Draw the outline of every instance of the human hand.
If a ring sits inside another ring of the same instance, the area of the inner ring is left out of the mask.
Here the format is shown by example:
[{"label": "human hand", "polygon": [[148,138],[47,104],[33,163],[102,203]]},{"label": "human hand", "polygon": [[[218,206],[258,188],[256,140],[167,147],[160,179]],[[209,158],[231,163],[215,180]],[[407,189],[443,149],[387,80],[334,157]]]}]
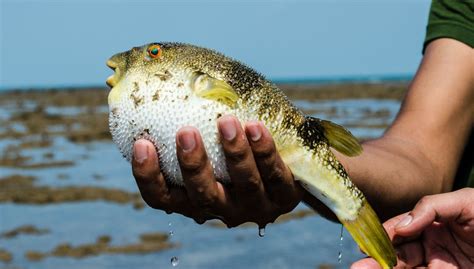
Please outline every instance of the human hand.
[{"label": "human hand", "polygon": [[236,118],[231,116],[224,116],[218,119],[218,128],[226,159],[226,163],[232,184],[224,185],[216,181],[200,135],[197,129],[193,127],[183,127],[177,133],[177,154],[184,181],[186,187],[178,187],[167,184],[160,170],[157,153],[152,143],[142,139],[137,141],[134,146],[134,156],[132,162],[132,170],[143,199],[150,207],[163,210],[169,213],[174,212],[193,218],[197,223],[202,223],[209,219],[219,218],[230,228],[246,222],[256,222],[261,228],[273,221],[282,214],[291,211],[301,200],[303,196],[303,191],[299,184],[295,182],[290,170],[283,162],[276,150],[274,142],[269,132],[261,122],[249,122],[245,124],[245,130]]},{"label": "human hand", "polygon": [[[411,212],[400,215],[385,222],[384,226],[388,233],[398,252],[398,259],[396,268],[450,268],[474,268],[474,188],[466,188],[456,191],[442,194],[426,196],[419,201]],[[366,258],[354,263],[351,268],[380,268],[376,261],[370,258]]]}]

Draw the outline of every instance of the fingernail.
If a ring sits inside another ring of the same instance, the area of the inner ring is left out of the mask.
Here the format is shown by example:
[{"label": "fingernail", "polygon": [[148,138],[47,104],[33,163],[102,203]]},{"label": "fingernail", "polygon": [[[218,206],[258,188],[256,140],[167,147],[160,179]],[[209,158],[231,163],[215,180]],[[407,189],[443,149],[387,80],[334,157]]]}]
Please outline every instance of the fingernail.
[{"label": "fingernail", "polygon": [[258,122],[252,122],[247,125],[247,130],[250,136],[250,138],[253,142],[257,142],[261,137],[262,134]]},{"label": "fingernail", "polygon": [[221,118],[220,117],[219,124],[221,134],[225,140],[230,141],[232,141],[236,136],[236,134],[237,130],[235,121],[230,117],[225,117],[225,116]]},{"label": "fingernail", "polygon": [[138,140],[134,145],[133,152],[133,156],[136,162],[140,164],[144,162],[148,157],[148,146],[145,144],[146,142],[142,140]]},{"label": "fingernail", "polygon": [[397,225],[396,223],[395,229],[404,227],[408,225],[412,222],[413,218],[411,215],[406,215]]},{"label": "fingernail", "polygon": [[194,134],[191,130],[182,130],[178,135],[178,141],[179,145],[183,151],[184,152],[188,152],[192,151],[195,147],[196,143],[195,141]]}]

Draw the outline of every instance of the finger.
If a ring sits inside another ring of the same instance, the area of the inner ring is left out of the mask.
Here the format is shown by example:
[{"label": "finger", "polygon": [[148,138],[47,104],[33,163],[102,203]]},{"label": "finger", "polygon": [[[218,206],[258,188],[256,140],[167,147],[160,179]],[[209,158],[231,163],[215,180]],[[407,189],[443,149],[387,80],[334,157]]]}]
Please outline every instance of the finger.
[{"label": "finger", "polygon": [[259,174],[252,152],[240,123],[238,121],[235,117],[229,116],[224,116],[218,119],[218,127],[221,137],[221,143],[223,147],[227,166],[231,179],[233,193],[235,192],[236,197],[240,197],[238,202],[250,207],[261,206],[261,202],[265,200],[263,196],[264,194],[264,187]]},{"label": "finger", "polygon": [[[427,227],[434,221],[442,222],[457,221],[462,219],[473,218],[474,211],[472,208],[472,202],[474,195],[474,190],[464,189],[459,191],[435,195],[425,196],[417,203],[415,207],[396,227],[396,233],[402,235],[411,235],[418,234]],[[469,214],[471,216],[465,216]]]},{"label": "finger", "polygon": [[398,259],[398,260],[403,262],[403,264],[405,264],[410,268],[418,266],[423,264],[425,260],[425,256],[424,249],[420,241],[415,241],[407,243],[397,246],[396,248]]},{"label": "finger", "polygon": [[[224,204],[227,204],[226,193],[220,184],[215,180],[212,167],[208,159],[199,131],[193,127],[182,127],[177,133],[176,141],[177,143],[177,155],[186,190],[192,204],[197,207],[200,212],[204,214],[214,212],[222,213]],[[201,215],[200,217],[208,218],[208,216]]]},{"label": "finger", "polygon": [[419,236],[417,235],[406,236],[402,236],[396,233],[395,228],[408,214],[409,213],[404,213],[402,214],[394,217],[388,220],[383,223],[384,228],[387,232],[388,235],[390,239],[393,243],[394,245],[398,245],[404,243],[410,242],[419,238]]},{"label": "finger", "polygon": [[364,258],[352,264],[350,268],[353,269],[380,269],[381,267],[378,263],[377,261],[372,258]]},{"label": "finger", "polygon": [[247,123],[245,129],[248,140],[256,163],[265,188],[270,195],[270,198],[277,204],[282,207],[289,207],[289,210],[293,209],[299,202],[302,196],[302,188],[294,181],[293,176],[290,170],[283,161],[277,151],[273,140],[270,133],[261,122],[253,121]]},{"label": "finger", "polygon": [[132,163],[132,171],[137,183],[139,190],[144,201],[152,208],[164,210],[168,212],[175,212],[184,214],[188,214],[182,209],[187,209],[183,205],[188,204],[188,199],[184,189],[176,187],[169,188],[160,169],[158,158],[154,145],[146,139],[141,139],[134,143]]},{"label": "finger", "polygon": [[168,188],[166,184],[162,173],[161,173],[155,148],[152,143],[141,138],[140,140],[136,141],[133,148],[132,171],[143,199],[150,207],[164,209],[168,210],[167,201]]}]

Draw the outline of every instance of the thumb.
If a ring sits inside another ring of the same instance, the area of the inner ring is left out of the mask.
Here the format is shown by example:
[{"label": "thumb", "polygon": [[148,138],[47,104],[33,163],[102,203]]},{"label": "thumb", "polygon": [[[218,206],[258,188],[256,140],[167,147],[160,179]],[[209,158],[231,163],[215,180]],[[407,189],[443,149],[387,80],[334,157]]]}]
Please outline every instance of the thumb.
[{"label": "thumb", "polygon": [[404,236],[412,236],[420,233],[435,221],[440,222],[446,222],[455,221],[459,219],[474,218],[474,214],[473,210],[469,210],[474,202],[474,189],[466,189],[468,188],[457,191],[443,194],[425,196],[416,204],[415,208],[398,223],[395,227],[395,233]]}]

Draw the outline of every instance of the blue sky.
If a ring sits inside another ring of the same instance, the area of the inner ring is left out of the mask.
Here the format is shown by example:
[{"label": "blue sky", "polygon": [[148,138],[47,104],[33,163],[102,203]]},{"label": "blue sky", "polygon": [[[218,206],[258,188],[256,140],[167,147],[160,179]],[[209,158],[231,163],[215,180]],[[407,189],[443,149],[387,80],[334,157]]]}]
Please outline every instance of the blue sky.
[{"label": "blue sky", "polygon": [[409,75],[415,72],[421,58],[421,48],[424,37],[430,2],[426,0],[314,1],[293,0],[279,1],[248,0],[244,1],[183,1],[83,0],[44,0],[1,0],[0,71],[0,88],[93,85],[104,85],[105,78],[113,72],[105,66],[106,59],[114,53],[153,41],[177,41],[191,43],[215,49],[246,63],[272,79],[309,78],[323,78],[357,76]]}]

